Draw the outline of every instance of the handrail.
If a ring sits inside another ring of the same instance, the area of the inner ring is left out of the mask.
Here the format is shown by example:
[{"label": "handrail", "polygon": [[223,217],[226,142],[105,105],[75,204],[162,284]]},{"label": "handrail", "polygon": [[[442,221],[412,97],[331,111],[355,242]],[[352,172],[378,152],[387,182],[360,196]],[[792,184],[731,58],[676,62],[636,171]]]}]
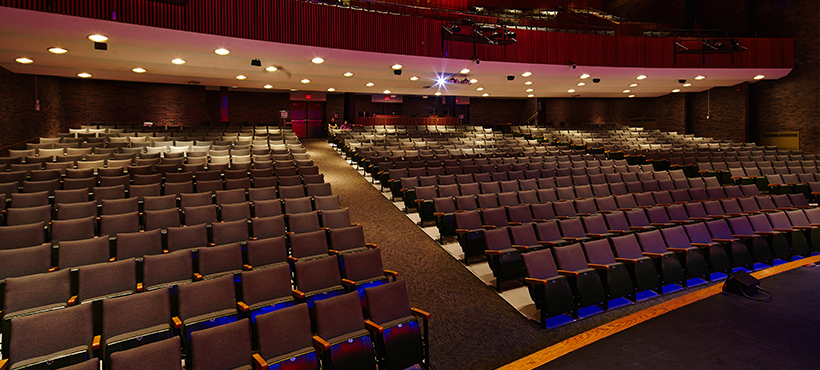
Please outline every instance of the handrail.
[{"label": "handrail", "polygon": [[2,147],[0,147],[0,153],[6,152],[7,153],[9,149],[14,149],[19,146],[33,141],[35,140],[39,140],[39,135],[38,137],[34,137],[26,140]]}]

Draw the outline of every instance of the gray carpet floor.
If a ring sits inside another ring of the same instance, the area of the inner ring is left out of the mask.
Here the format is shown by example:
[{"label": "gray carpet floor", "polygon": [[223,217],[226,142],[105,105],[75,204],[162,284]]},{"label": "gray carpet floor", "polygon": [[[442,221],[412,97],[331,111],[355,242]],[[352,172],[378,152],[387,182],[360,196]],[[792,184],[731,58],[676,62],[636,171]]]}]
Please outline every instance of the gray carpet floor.
[{"label": "gray carpet floor", "polygon": [[349,207],[352,222],[363,224],[366,241],[380,245],[385,269],[399,271],[399,278],[407,282],[411,305],[431,313],[430,334],[432,367],[437,370],[473,369],[477,370],[494,369],[556,343],[613,320],[691,291],[695,288],[617,309],[551,330],[544,330],[536,323],[527,319],[495,293],[494,289],[484,284],[424,233],[338,154],[326,141],[319,139],[308,139],[302,141],[334,193],[339,195],[342,207]]}]

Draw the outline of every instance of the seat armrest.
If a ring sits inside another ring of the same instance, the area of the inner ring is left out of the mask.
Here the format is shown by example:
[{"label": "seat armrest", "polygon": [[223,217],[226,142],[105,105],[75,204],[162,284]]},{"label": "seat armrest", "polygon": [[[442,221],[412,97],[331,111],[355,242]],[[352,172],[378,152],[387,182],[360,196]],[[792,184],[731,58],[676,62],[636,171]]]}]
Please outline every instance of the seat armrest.
[{"label": "seat armrest", "polygon": [[470,231],[467,229],[456,229],[456,233],[460,233],[462,234],[467,233]]},{"label": "seat armrest", "polygon": [[143,292],[144,290],[144,288],[143,283],[137,283],[136,290],[138,292]]},{"label": "seat armrest", "polygon": [[75,305],[78,298],[77,296],[71,296],[67,302],[68,307],[69,306],[71,306]]},{"label": "seat armrest", "polygon": [[794,229],[802,230],[813,229],[813,227],[811,226],[793,226]]},{"label": "seat armrest", "polygon": [[733,234],[733,237],[736,238],[755,238],[759,236],[757,235],[739,235]]},{"label": "seat armrest", "polygon": [[248,312],[250,308],[249,305],[245,304],[246,303],[239,301],[241,302],[237,302],[237,309],[241,312]]},{"label": "seat armrest", "polygon": [[667,226],[669,225],[666,223],[650,223],[650,226],[662,227]]},{"label": "seat armrest", "polygon": [[172,317],[172,322],[175,329],[178,329],[182,327],[182,322],[180,318],[175,316],[176,317]]},{"label": "seat armrest", "polygon": [[525,252],[529,250],[529,247],[527,246],[518,245],[514,245],[511,247],[521,252]]},{"label": "seat armrest", "polygon": [[646,252],[642,252],[642,255],[649,257],[663,257],[664,255],[665,254],[658,253]]},{"label": "seat armrest", "polygon": [[319,336],[313,336],[313,340],[314,346],[316,349],[320,349],[324,351],[326,351],[330,350],[330,344]]},{"label": "seat armrest", "polygon": [[613,212],[610,210],[599,210],[598,213],[604,214],[608,214]]},{"label": "seat armrest", "polygon": [[245,264],[243,266],[244,271],[250,271],[254,268],[251,265]]},{"label": "seat armrest", "polygon": [[610,233],[614,233],[621,234],[627,233],[627,231],[625,230],[609,230]]},{"label": "seat armrest", "polygon": [[754,231],[755,234],[764,235],[775,235],[779,233],[772,231],[771,231]]},{"label": "seat armrest", "polygon": [[7,370],[8,366],[8,359],[4,359],[0,360],[0,370]]},{"label": "seat armrest", "polygon": [[558,270],[559,273],[563,275],[576,276],[580,275],[576,272],[575,271],[563,270]]},{"label": "seat armrest", "polygon": [[387,277],[392,277],[393,279],[393,281],[395,281],[398,275],[398,272],[391,270],[383,270],[383,274]]},{"label": "seat armrest", "polygon": [[101,340],[101,336],[99,335],[95,335],[92,341],[92,350],[98,350],[100,347]]},{"label": "seat armrest", "polygon": [[417,316],[423,317],[427,320],[429,320],[431,316],[431,314],[427,312],[417,308],[411,308],[412,315],[413,314]]},{"label": "seat armrest", "polygon": [[562,237],[562,240],[575,241],[579,241],[580,239],[581,238],[573,237]]},{"label": "seat armrest", "polygon": [[688,252],[689,250],[690,249],[682,248],[667,248],[667,250],[674,252]]},{"label": "seat armrest", "polygon": [[529,283],[535,285],[545,285],[547,284],[547,280],[532,278],[527,277],[524,279],[525,283]]},{"label": "seat armrest", "polygon": [[715,242],[730,243],[735,242],[738,240],[736,239],[730,239],[716,238],[711,239]]},{"label": "seat armrest", "polygon": [[796,230],[792,229],[778,228],[777,228],[775,229],[774,230],[774,231],[785,232],[792,232]]},{"label": "seat armrest", "polygon": [[588,263],[588,266],[592,268],[597,269],[606,270],[610,268],[610,266],[608,265],[596,264]]},{"label": "seat armrest", "polygon": [[614,259],[618,262],[628,262],[637,263],[638,260],[637,259],[625,258],[621,258],[617,257]]},{"label": "seat armrest", "polygon": [[304,293],[299,290],[294,290],[293,289],[292,294],[295,299],[305,299],[305,293]]},{"label": "seat armrest", "polygon": [[381,326],[370,320],[365,320],[365,324],[369,331],[374,332],[378,332],[379,334],[383,334],[385,328]]},{"label": "seat armrest", "polygon": [[692,246],[700,247],[704,248],[707,247],[711,247],[714,245],[707,243],[691,243]]},{"label": "seat armrest", "polygon": [[[338,250],[330,249],[328,251],[329,256],[330,255],[339,255],[340,253]],[[297,259],[294,257],[288,257],[289,261],[291,259],[293,259],[292,262],[296,262]]]},{"label": "seat armrest", "polygon": [[486,229],[496,229],[496,226],[492,225],[483,225],[483,228]]},{"label": "seat armrest", "polygon": [[586,236],[589,237],[595,237],[600,238],[604,236],[604,234],[587,233]]},{"label": "seat armrest", "polygon": [[502,253],[500,251],[494,250],[485,250],[485,254],[488,255],[501,255]]},{"label": "seat armrest", "polygon": [[541,245],[551,246],[555,245],[555,242],[549,241],[538,241],[538,244]]},{"label": "seat armrest", "polygon": [[254,365],[255,370],[266,370],[268,369],[268,365],[266,361],[262,358],[260,354],[256,353],[252,355],[253,359]]},{"label": "seat armrest", "polygon": [[194,280],[198,281],[202,280],[203,276],[199,273],[194,273]]},{"label": "seat armrest", "polygon": [[365,247],[369,248],[370,249],[374,249],[378,248],[378,245],[374,243],[365,243]]},{"label": "seat armrest", "polygon": [[645,226],[629,226],[630,230],[646,230],[649,229]]},{"label": "seat armrest", "polygon": [[618,208],[619,211],[630,211],[633,209],[631,208]]},{"label": "seat armrest", "polygon": [[355,281],[348,279],[342,279],[341,281],[344,286],[348,287],[352,287],[355,285]]},{"label": "seat armrest", "polygon": [[724,215],[707,215],[708,218],[718,219],[723,218],[726,216]]}]

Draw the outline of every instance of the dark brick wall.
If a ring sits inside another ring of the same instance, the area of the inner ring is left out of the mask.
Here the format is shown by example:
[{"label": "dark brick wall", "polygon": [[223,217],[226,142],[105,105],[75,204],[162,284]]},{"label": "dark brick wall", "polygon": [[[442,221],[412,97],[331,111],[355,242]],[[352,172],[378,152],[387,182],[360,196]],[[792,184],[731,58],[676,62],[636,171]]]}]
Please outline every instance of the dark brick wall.
[{"label": "dark brick wall", "polygon": [[207,121],[205,92],[205,88],[201,86],[178,85],[68,78],[62,78],[64,93],[62,97],[65,115],[65,125],[69,128],[77,128],[84,124],[98,123],[115,124],[129,124],[149,121],[157,124],[166,123],[184,126],[197,126]]},{"label": "dark brick wall", "polygon": [[[487,126],[502,123],[511,123],[515,125],[521,124],[527,118],[534,113],[534,109],[528,116],[524,107],[528,107],[527,99],[506,99],[484,98],[472,98],[470,102],[470,124],[475,125]],[[522,118],[525,114],[527,117]],[[535,106],[530,104],[533,108]]]},{"label": "dark brick wall", "polygon": [[229,91],[228,94],[229,119],[232,125],[241,123],[256,124],[260,122],[279,122],[280,110],[290,110],[290,94],[286,92],[251,92]]},{"label": "dark brick wall", "polygon": [[688,94],[687,101],[687,106],[691,133],[703,137],[711,137],[723,140],[731,140],[735,142],[747,142],[746,114],[748,90],[747,83],[735,86],[714,88],[706,92]]},{"label": "dark brick wall", "polygon": [[39,75],[36,79],[37,97],[40,102],[40,110],[35,112],[35,76],[31,75],[15,74],[5,69],[0,66],[0,147],[11,145],[36,137],[44,137],[53,136],[58,132],[64,131],[62,92],[63,88],[59,78]]}]

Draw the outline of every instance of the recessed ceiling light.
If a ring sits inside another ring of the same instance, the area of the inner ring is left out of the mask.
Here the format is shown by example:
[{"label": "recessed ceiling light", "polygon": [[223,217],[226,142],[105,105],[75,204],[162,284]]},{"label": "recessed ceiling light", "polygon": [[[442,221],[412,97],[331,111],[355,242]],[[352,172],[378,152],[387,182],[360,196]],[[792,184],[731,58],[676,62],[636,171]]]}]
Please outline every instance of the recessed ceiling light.
[{"label": "recessed ceiling light", "polygon": [[366,83],[367,88],[368,87],[371,87],[375,85],[374,83],[370,82]]},{"label": "recessed ceiling light", "polygon": [[530,97],[534,97],[536,95],[532,94],[530,94],[526,96]]},{"label": "recessed ceiling light", "polygon": [[621,91],[624,93],[629,93],[632,91],[628,89]]},{"label": "recessed ceiling light", "polygon": [[531,81],[527,81],[523,84],[528,85],[530,85],[534,83]]},{"label": "recessed ceiling light", "polygon": [[304,84],[307,84],[311,82],[309,79],[302,79],[300,82]]},{"label": "recessed ceiling light", "polygon": [[693,85],[690,83],[686,83],[681,86],[685,87],[689,87]]},{"label": "recessed ceiling light", "polygon": [[765,78],[765,76],[763,75],[758,75],[754,77],[755,80],[759,80]]},{"label": "recessed ceiling light", "polygon": [[471,79],[470,82],[472,84],[476,83],[479,81],[476,79]]},{"label": "recessed ceiling light", "polygon": [[265,70],[269,72],[273,72],[277,71],[277,67],[273,66],[270,66],[265,69]]},{"label": "recessed ceiling light", "polygon": [[577,90],[573,89],[570,89],[566,91],[569,93],[573,93]]},{"label": "recessed ceiling light", "polygon": [[526,88],[526,92],[531,92],[535,91],[531,88],[527,89]]},{"label": "recessed ceiling light", "polygon": [[342,75],[345,77],[352,77],[354,74],[351,72],[346,72]]},{"label": "recessed ceiling light", "polygon": [[132,69],[132,71],[136,73],[145,73],[146,71],[145,69],[140,67],[137,67]]},{"label": "recessed ceiling light", "polygon": [[527,71],[527,72],[522,73],[522,77],[528,77],[532,75],[532,72]]},{"label": "recessed ceiling light", "polygon": [[636,96],[634,94],[632,95],[627,96],[630,98],[634,98]]},{"label": "recessed ceiling light", "polygon": [[88,78],[92,77],[92,75],[88,73],[84,72],[80,73],[76,76],[83,78]]},{"label": "recessed ceiling light", "polygon": [[174,58],[176,59],[171,60],[172,63],[177,65],[181,65],[186,63],[186,61],[182,59],[178,58]]},{"label": "recessed ceiling light", "polygon": [[584,82],[580,82],[576,85],[579,86],[585,86],[585,83]]},{"label": "recessed ceiling light", "polygon": [[460,71],[461,74],[466,74],[470,72],[471,70],[467,68],[465,68],[461,70]]},{"label": "recessed ceiling light", "polygon": [[636,83],[632,83],[634,84],[630,84],[629,87],[636,87],[639,85]]},{"label": "recessed ceiling light", "polygon": [[32,60],[28,58],[23,57],[15,59],[16,62],[23,64],[28,64],[33,63],[33,60]]},{"label": "recessed ceiling light", "polygon": [[273,85],[267,84],[263,86],[265,89],[269,89],[273,88]]},{"label": "recessed ceiling light", "polygon": [[680,92],[680,89],[674,89],[673,88],[672,93],[676,93]]},{"label": "recessed ceiling light", "polygon": [[219,48],[214,50],[214,53],[222,56],[230,54],[230,51],[226,49],[223,48]]},{"label": "recessed ceiling light", "polygon": [[392,69],[397,70],[403,68],[403,65],[399,64],[395,64],[391,66]]},{"label": "recessed ceiling light", "polygon": [[295,92],[298,90],[296,89],[290,89],[291,92]]},{"label": "recessed ceiling light", "polygon": [[54,54],[64,54],[68,52],[68,50],[58,47],[52,47],[47,49],[49,50],[48,51]]},{"label": "recessed ceiling light", "polygon": [[312,59],[311,62],[315,64],[322,64],[324,61],[324,59],[320,57],[316,57]]},{"label": "recessed ceiling light", "polygon": [[106,37],[106,36],[99,34],[88,35],[88,39],[95,42],[100,42],[100,43],[108,41],[108,37]]},{"label": "recessed ceiling light", "polygon": [[702,75],[698,75],[700,76],[696,76],[695,79],[696,80],[702,80],[706,78],[706,76]]},{"label": "recessed ceiling light", "polygon": [[331,87],[327,89],[327,91],[332,92],[336,90],[335,88]]},{"label": "recessed ceiling light", "polygon": [[420,78],[416,76],[413,76],[409,78],[412,81],[416,81]]},{"label": "recessed ceiling light", "polygon": [[483,95],[482,93],[482,97],[486,97],[490,95],[488,93],[484,93]]},{"label": "recessed ceiling light", "polygon": [[440,92],[436,92],[435,94],[434,92],[434,95],[439,96],[443,93]]},{"label": "recessed ceiling light", "polygon": [[389,94],[392,92],[389,90],[385,90],[384,89],[383,94]]},{"label": "recessed ceiling light", "polygon": [[648,77],[645,75],[640,75],[636,77],[638,78],[636,79],[641,80],[645,79]]},{"label": "recessed ceiling light", "polygon": [[247,78],[247,76],[243,75],[237,75],[235,78],[239,80],[243,80]]},{"label": "recessed ceiling light", "polygon": [[583,74],[579,77],[582,79],[586,79],[590,77],[590,75],[586,73]]},{"label": "recessed ceiling light", "polygon": [[483,87],[479,87],[475,89],[478,91],[482,91],[485,89]]}]

